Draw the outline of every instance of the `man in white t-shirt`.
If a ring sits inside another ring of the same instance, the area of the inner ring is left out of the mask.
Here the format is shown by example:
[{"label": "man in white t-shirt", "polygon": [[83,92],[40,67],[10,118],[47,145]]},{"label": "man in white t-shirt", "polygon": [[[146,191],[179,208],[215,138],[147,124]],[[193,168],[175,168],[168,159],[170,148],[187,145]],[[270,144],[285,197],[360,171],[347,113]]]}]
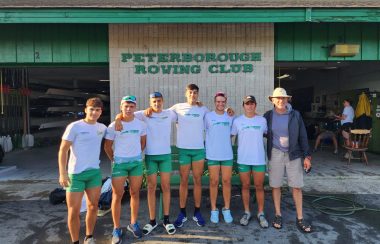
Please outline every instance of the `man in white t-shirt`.
[{"label": "man in white t-shirt", "polygon": [[[68,209],[68,226],[72,242],[79,244],[80,220],[80,211],[82,199],[85,191],[87,200],[86,229],[86,235],[84,243],[94,243],[93,232],[96,222],[101,185],[102,178],[99,166],[100,160],[99,158],[100,154],[101,143],[105,133],[106,129],[105,125],[97,122],[103,110],[103,102],[98,98],[91,98],[87,100],[85,109],[86,117],[82,120],[74,122],[68,125],[62,137],[58,158],[59,164],[59,182],[62,187],[66,187],[66,201]],[[69,151],[71,152],[69,160],[67,160]]]},{"label": "man in white t-shirt", "polygon": [[265,118],[256,114],[256,100],[254,96],[250,95],[243,98],[243,103],[244,115],[239,116],[234,120],[231,132],[232,136],[238,135],[238,157],[237,161],[242,187],[242,198],[245,212],[239,223],[244,226],[248,225],[251,218],[251,214],[249,204],[251,175],[253,175],[258,207],[257,218],[259,223],[262,228],[267,228],[268,224],[264,212],[264,184],[266,165],[263,137],[267,130],[267,123]]},{"label": "man in white t-shirt", "polygon": [[[145,162],[147,170],[147,182],[148,188],[147,195],[150,219],[149,223],[144,226],[143,232],[146,236],[155,229],[158,225],[156,221],[156,197],[157,173],[160,172],[161,183],[161,187],[163,194],[163,210],[164,214],[163,225],[168,234],[174,234],[176,230],[173,224],[171,224],[169,220],[170,198],[170,177],[172,169],[171,144],[170,142],[171,134],[171,128],[172,122],[175,122],[177,117],[173,111],[169,110],[163,110],[164,99],[160,92],[154,92],[149,95],[150,99],[149,116],[145,116],[145,111],[138,111],[134,113],[136,118],[139,119],[147,124],[147,142],[145,154]],[[116,125],[122,118],[122,114],[119,114],[116,118]],[[118,124],[115,130],[119,130]]]},{"label": "man in white t-shirt", "polygon": [[137,238],[142,238],[142,232],[137,221],[139,205],[139,195],[143,176],[142,152],[145,148],[146,142],[146,124],[133,116],[136,109],[136,96],[126,96],[122,98],[120,107],[123,117],[122,123],[123,127],[122,131],[115,131],[115,122],[111,123],[107,129],[106,138],[104,148],[109,158],[112,162],[112,213],[114,225],[112,236],[112,243],[116,244],[122,242],[122,230],[120,224],[121,206],[121,202],[124,192],[124,186],[128,176],[131,195],[130,202],[131,214],[130,223],[126,228]]},{"label": "man in white t-shirt", "polygon": [[202,190],[201,187],[201,177],[203,173],[205,156],[204,141],[204,116],[209,110],[204,106],[198,106],[198,97],[199,89],[197,85],[193,84],[187,85],[185,95],[187,99],[187,103],[178,103],[169,108],[177,114],[177,146],[179,150],[180,178],[180,189],[179,193],[180,199],[180,213],[174,224],[176,228],[182,227],[183,223],[187,221],[186,208],[188,193],[188,180],[191,167],[192,169],[192,174],[194,182],[193,194],[195,207],[193,219],[197,224],[199,226],[205,226],[205,221],[202,216],[200,210]]},{"label": "man in white t-shirt", "polygon": [[216,201],[218,193],[219,179],[220,170],[222,173],[224,206],[222,212],[224,219],[226,223],[231,223],[233,220],[230,209],[231,187],[231,180],[233,161],[233,154],[230,134],[231,136],[231,129],[233,118],[225,112],[227,97],[224,93],[219,92],[214,96],[215,110],[206,114],[205,118],[206,140],[206,155],[210,179],[210,195],[211,211],[210,222],[217,224],[219,221],[219,210],[216,206]]},{"label": "man in white t-shirt", "polygon": [[341,125],[342,135],[345,141],[346,146],[347,144],[350,130],[353,128],[353,122],[355,114],[354,110],[351,105],[351,103],[349,99],[344,99],[343,104],[344,108],[341,116],[335,116],[336,118],[336,120],[340,120]]}]

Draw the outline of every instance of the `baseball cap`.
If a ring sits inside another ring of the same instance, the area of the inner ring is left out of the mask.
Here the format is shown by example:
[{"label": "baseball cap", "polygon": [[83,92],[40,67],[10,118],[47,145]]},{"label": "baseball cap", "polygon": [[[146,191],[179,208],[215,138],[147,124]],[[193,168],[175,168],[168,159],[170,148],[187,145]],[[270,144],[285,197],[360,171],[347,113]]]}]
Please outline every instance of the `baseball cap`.
[{"label": "baseball cap", "polygon": [[125,102],[131,102],[136,104],[137,103],[136,101],[136,97],[131,95],[127,95],[129,96],[124,96],[121,100],[121,104],[123,104]]},{"label": "baseball cap", "polygon": [[161,93],[159,92],[154,92],[150,94],[149,97],[152,98],[160,98],[161,97],[162,98],[163,97]]},{"label": "baseball cap", "polygon": [[254,96],[252,95],[247,95],[249,96],[245,96],[243,100],[243,104],[245,104],[249,102],[252,102],[256,104],[256,100]]}]

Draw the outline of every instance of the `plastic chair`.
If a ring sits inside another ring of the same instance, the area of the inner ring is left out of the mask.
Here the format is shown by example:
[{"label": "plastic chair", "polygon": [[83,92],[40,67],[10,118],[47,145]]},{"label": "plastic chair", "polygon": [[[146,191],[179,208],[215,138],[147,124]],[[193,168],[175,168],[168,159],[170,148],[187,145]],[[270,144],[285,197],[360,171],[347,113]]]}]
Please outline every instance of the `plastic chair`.
[{"label": "plastic chair", "polygon": [[[343,146],[344,148],[348,150],[348,164],[350,164],[352,158],[353,159],[358,159],[362,161],[365,160],[367,166],[368,164],[368,159],[366,153],[368,149],[368,145],[371,134],[371,130],[360,129],[350,130],[348,141],[347,144]],[[360,153],[360,157],[353,157],[353,152],[358,152]]]}]

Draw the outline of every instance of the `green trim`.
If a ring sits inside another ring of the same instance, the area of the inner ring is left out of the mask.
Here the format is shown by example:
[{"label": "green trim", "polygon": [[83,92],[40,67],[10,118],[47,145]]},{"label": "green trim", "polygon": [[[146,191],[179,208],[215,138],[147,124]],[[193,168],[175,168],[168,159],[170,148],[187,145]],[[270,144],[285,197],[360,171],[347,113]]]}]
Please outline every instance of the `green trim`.
[{"label": "green trim", "polygon": [[109,63],[103,63],[105,62],[97,63],[93,63],[89,62],[87,63],[0,63],[0,68],[5,68],[22,67],[26,67],[24,68],[31,67],[108,67],[109,65]]},{"label": "green trim", "polygon": [[[359,61],[380,60],[380,23],[278,23],[274,24],[275,30],[275,61]],[[331,57],[329,56],[331,46],[339,43],[356,44],[361,46],[358,54],[352,57]]]},{"label": "green trim", "polygon": [[380,22],[379,8],[312,8],[305,8],[257,9],[237,9],[232,9],[0,9],[0,23],[257,23],[270,22],[274,23],[281,22]]}]

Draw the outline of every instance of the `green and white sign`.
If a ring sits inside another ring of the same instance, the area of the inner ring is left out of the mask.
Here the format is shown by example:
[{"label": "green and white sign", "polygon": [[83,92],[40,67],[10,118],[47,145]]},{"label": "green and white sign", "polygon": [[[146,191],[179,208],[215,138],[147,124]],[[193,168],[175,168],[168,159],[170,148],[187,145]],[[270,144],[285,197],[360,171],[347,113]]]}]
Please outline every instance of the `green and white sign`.
[{"label": "green and white sign", "polygon": [[206,68],[208,73],[214,74],[221,73],[253,73],[254,69],[254,62],[261,61],[261,52],[245,52],[241,53],[162,53],[121,53],[121,63],[134,63],[134,73],[138,75],[151,74],[198,74],[202,72],[203,64],[207,64]]}]

